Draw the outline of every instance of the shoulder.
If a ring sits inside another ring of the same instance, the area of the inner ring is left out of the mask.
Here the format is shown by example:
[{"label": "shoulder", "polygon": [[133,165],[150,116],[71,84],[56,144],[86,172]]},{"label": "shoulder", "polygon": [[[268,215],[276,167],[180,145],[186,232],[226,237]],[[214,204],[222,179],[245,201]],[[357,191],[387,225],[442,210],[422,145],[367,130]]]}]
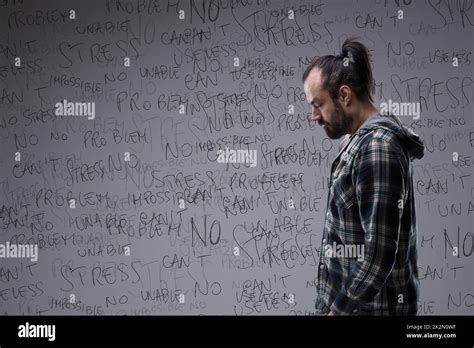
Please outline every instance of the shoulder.
[{"label": "shoulder", "polygon": [[399,139],[393,131],[382,128],[379,128],[365,134],[359,139],[358,145],[358,152],[368,151],[371,149],[376,149],[388,151],[394,151],[398,153],[404,152],[404,148]]},{"label": "shoulder", "polygon": [[405,149],[399,138],[395,133],[387,129],[379,128],[365,134],[359,140],[355,156],[357,164],[368,161],[373,162],[381,161],[396,164],[401,167],[403,172],[406,173],[409,166],[409,160],[405,151]]}]

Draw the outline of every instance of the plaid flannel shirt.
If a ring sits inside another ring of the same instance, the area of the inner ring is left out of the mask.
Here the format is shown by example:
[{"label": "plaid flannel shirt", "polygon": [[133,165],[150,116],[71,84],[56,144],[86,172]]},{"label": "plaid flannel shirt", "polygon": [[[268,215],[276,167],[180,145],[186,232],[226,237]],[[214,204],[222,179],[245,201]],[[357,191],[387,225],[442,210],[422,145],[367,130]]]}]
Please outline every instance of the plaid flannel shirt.
[{"label": "plaid flannel shirt", "polygon": [[[352,136],[346,135],[341,144],[340,152],[332,165],[329,195],[322,240],[318,274],[316,309],[319,313],[327,313],[331,311],[337,315],[416,315],[419,292],[419,286],[417,262],[417,239],[415,201],[413,186],[412,161],[423,157],[424,145],[418,136],[401,124],[395,116],[375,115],[367,120]],[[348,256],[347,251],[342,258],[324,252],[329,246],[340,248],[354,246],[363,247],[363,259]]]}]

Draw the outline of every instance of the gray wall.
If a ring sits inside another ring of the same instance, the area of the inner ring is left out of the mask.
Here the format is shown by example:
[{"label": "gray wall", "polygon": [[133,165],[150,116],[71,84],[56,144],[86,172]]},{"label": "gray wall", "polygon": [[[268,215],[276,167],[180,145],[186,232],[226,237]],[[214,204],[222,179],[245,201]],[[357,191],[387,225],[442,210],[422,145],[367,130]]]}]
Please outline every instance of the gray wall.
[{"label": "gray wall", "polygon": [[[469,314],[474,303],[472,218],[474,214],[472,176],[474,136],[472,122],[472,48],[474,19],[472,1],[276,1],[269,3],[253,1],[159,1],[156,9],[147,1],[1,1],[0,42],[0,134],[2,154],[0,161],[0,243],[38,244],[38,262],[23,258],[0,259],[0,310],[2,314],[248,314],[313,314],[317,261],[326,206],[328,175],[340,141],[331,141],[317,124],[307,120],[310,114],[300,77],[313,56],[340,53],[341,43],[350,35],[358,35],[371,51],[376,82],[376,105],[388,100],[421,103],[421,119],[400,118],[426,141],[426,157],[414,163],[421,285],[420,314]],[[257,167],[216,163],[216,150],[224,147],[258,150]],[[96,102],[96,117],[54,116],[54,104],[63,100]],[[66,204],[71,197],[77,200],[74,210]],[[295,9],[295,19],[288,19],[288,9]],[[21,69],[14,66],[15,57],[21,57]],[[452,162],[453,151],[459,153],[459,162]],[[69,10],[75,10],[76,20],[69,20]],[[179,21],[177,10],[184,10],[185,18]],[[179,208],[179,199],[185,197],[185,209]],[[185,114],[179,114],[178,105],[185,105]],[[130,57],[130,67],[124,66],[124,57]],[[393,18],[402,9],[404,19]],[[458,57],[458,67],[452,65],[452,57]],[[288,208],[288,200],[294,199],[294,209]],[[294,105],[294,115],[289,114],[288,105]],[[15,161],[15,152],[21,153],[21,161]],[[124,161],[124,153],[130,153],[130,161]],[[239,247],[239,256],[234,255],[233,247]],[[179,303],[179,294],[184,294],[184,303]],[[233,67],[236,56],[241,66]],[[77,303],[68,303],[74,294]]]}]

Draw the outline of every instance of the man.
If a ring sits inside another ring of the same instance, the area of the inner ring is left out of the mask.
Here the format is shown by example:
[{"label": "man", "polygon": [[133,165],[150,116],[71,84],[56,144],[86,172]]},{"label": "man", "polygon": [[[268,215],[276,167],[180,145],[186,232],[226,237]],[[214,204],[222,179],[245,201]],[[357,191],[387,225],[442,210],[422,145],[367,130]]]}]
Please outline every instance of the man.
[{"label": "man", "polygon": [[373,103],[372,95],[374,86],[368,51],[365,46],[353,39],[348,39],[343,43],[341,55],[319,57],[310,64],[302,76],[306,97],[312,108],[312,116],[324,129],[329,138],[338,139],[343,136],[338,155],[332,165],[330,186],[319,263],[316,309],[319,313],[330,315],[416,315],[419,290],[417,263],[417,239],[415,205],[411,161],[424,157],[424,145],[418,136],[401,124],[397,117],[380,115]]}]

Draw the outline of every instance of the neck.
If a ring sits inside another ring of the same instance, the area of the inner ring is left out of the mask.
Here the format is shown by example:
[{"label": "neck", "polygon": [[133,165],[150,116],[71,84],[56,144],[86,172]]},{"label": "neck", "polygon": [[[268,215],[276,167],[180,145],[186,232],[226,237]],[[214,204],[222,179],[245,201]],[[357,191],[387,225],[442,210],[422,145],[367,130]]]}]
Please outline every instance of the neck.
[{"label": "neck", "polygon": [[354,119],[351,131],[350,130],[350,135],[353,135],[362,125],[365,121],[372,117],[376,115],[379,111],[374,105],[370,103],[370,104],[361,108],[360,109],[356,114],[357,115]]}]

